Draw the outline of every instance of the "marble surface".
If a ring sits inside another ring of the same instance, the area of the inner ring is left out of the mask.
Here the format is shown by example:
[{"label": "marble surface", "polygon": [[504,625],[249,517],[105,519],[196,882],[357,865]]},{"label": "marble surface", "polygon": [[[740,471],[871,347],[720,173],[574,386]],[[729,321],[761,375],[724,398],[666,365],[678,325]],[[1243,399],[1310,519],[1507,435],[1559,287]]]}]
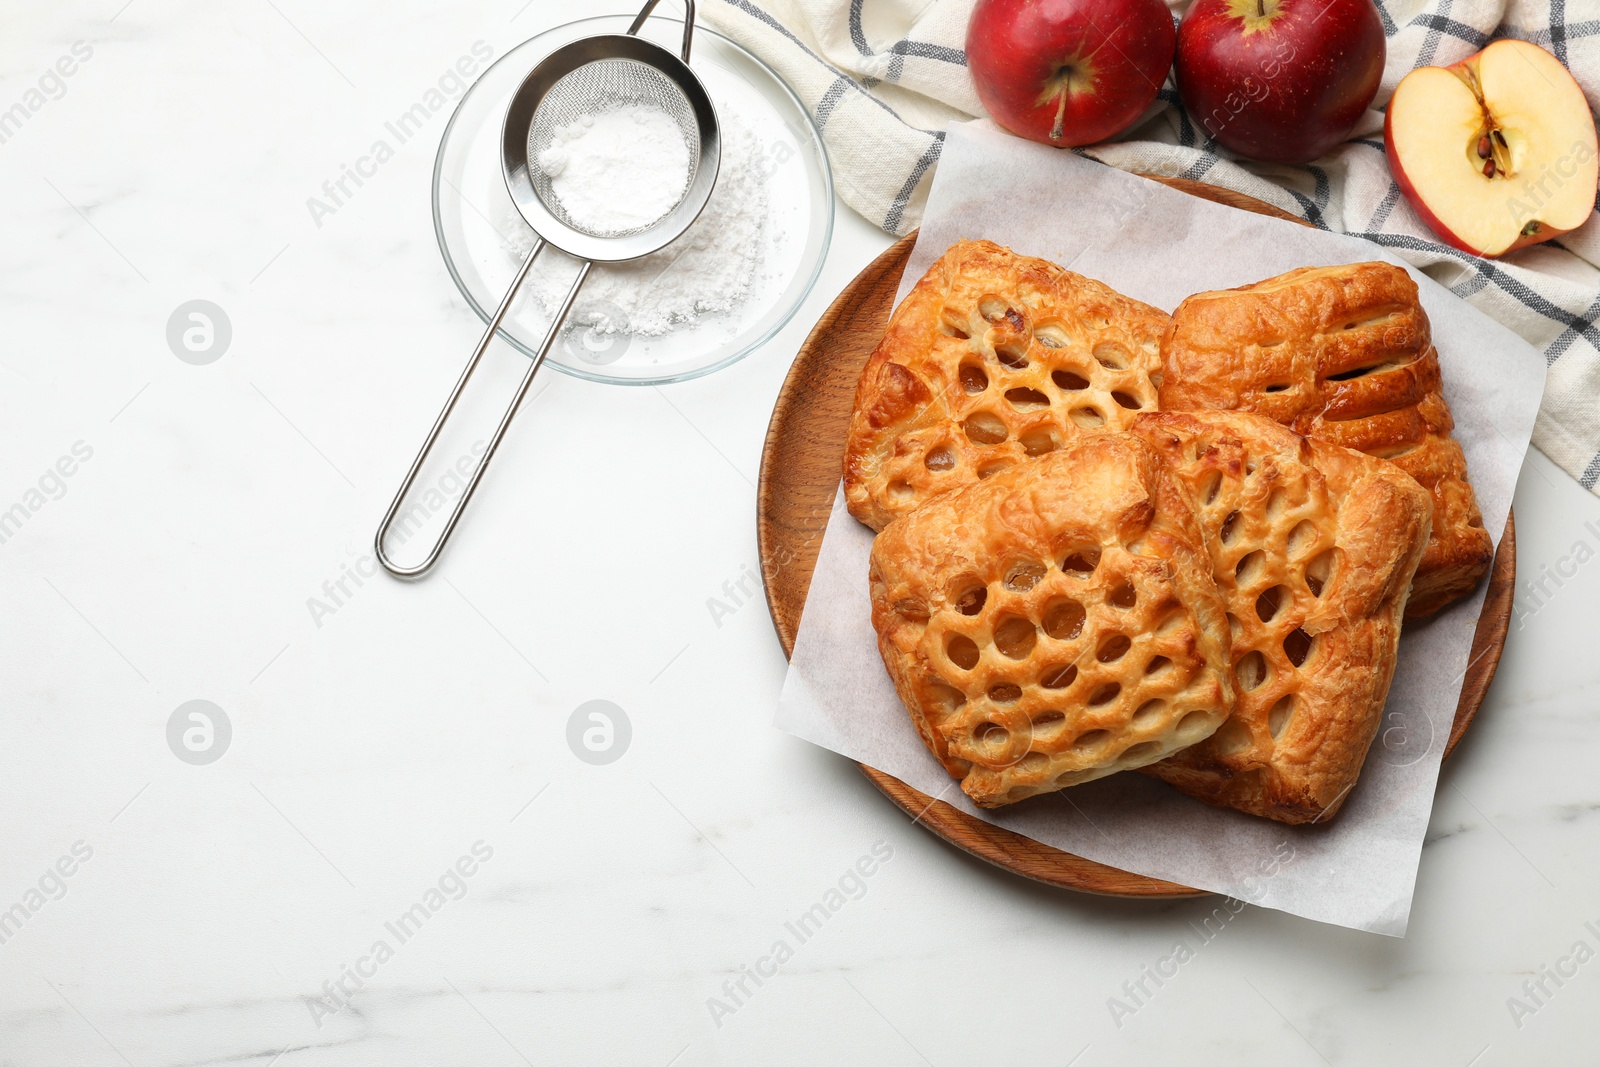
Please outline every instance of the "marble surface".
[{"label": "marble surface", "polygon": [[[659,389],[612,389],[552,374],[521,417],[439,577],[411,587],[370,576],[369,534],[476,333],[432,243],[427,186],[442,113],[320,218],[307,206],[479,41],[498,55],[537,31],[593,10],[546,0],[439,4],[257,0],[15,4],[0,49],[0,146],[5,237],[0,262],[0,1064],[157,1065],[1031,1063],[1508,1064],[1590,1061],[1600,969],[1600,725],[1592,606],[1600,596],[1600,503],[1535,454],[1520,480],[1518,616],[1500,673],[1477,725],[1445,769],[1406,939],[1359,934],[1214,900],[1149,905],[1060,893],[988,868],[915,828],[846,763],[769,727],[785,664],[755,587],[754,481],[771,402],[808,322],[887,239],[843,213],[823,281],[797,320],[762,352],[703,381]],[[166,337],[173,311],[197,298],[221,306],[233,328],[227,352],[206,366],[176,359]],[[221,759],[186,763],[169,745],[169,721],[189,701],[211,701],[232,727]],[[609,764],[578,759],[591,700],[632,730]],[[484,392],[519,370],[500,352]]]}]

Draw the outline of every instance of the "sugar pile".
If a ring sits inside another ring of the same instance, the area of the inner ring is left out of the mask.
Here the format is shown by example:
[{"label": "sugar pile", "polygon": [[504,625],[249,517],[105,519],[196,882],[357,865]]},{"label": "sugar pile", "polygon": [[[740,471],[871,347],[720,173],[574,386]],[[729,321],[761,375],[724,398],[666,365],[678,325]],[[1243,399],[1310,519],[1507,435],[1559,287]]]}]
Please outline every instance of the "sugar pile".
[{"label": "sugar pile", "polygon": [[550,178],[553,192],[573,222],[581,229],[598,234],[619,233],[654,224],[677,206],[688,183],[690,171],[689,149],[676,122],[661,109],[639,104],[628,104],[600,114],[586,115],[553,131],[550,146],[538,155],[537,164]]},{"label": "sugar pile", "polygon": [[[721,165],[712,197],[699,219],[681,238],[658,253],[628,263],[595,265],[568,320],[569,327],[587,327],[601,334],[663,335],[676,328],[695,325],[704,316],[730,312],[747,298],[765,257],[769,238],[767,178],[771,164],[763,142],[736,109],[718,100],[722,142]],[[542,254],[526,284],[530,297],[553,317],[577,274],[577,262],[551,248]],[[532,246],[535,237],[507,198],[498,228],[507,241],[509,252],[520,262]],[[643,157],[630,151],[627,166],[636,166]]]}]

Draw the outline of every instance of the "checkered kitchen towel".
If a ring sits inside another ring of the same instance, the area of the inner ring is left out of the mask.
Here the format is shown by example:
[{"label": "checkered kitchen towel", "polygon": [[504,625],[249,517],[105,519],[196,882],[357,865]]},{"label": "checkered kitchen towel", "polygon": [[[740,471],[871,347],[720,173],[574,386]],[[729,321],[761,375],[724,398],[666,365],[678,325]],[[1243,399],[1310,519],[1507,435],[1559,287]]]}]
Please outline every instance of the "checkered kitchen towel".
[{"label": "checkered kitchen towel", "polygon": [[[1549,380],[1533,443],[1593,492],[1600,493],[1600,223],[1594,221],[1562,237],[1490,262],[1441,245],[1412,210],[1390,177],[1383,150],[1381,110],[1370,110],[1349,141],[1313,166],[1281,166],[1242,162],[1228,156],[1182,111],[1170,79],[1149,113],[1117,142],[1086,149],[1084,154],[1126,170],[1200,180],[1260,198],[1324,228],[1357,234],[1399,254],[1545,352]],[[772,64],[808,106],[822,129],[844,202],[890,233],[904,234],[918,224],[948,125],[983,113],[966,70],[965,31],[973,0],[701,0],[702,19]],[[1388,61],[1375,107],[1381,108],[1402,76],[1416,66],[1453,64],[1499,36],[1527,39],[1553,52],[1575,74],[1593,109],[1600,109],[1600,0],[1376,0],[1388,35]],[[1187,0],[1168,0],[1178,16]]]}]

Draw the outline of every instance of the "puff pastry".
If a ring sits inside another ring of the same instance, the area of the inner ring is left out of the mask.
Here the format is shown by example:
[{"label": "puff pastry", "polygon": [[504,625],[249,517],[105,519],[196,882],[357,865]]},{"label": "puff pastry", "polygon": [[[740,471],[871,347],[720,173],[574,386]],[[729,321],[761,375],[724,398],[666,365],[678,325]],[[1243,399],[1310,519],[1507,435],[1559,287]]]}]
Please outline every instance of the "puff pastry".
[{"label": "puff pastry", "polygon": [[968,485],[1027,458],[1052,452],[1083,429],[1125,429],[1139,411],[1155,408],[1156,392],[1151,380],[1168,320],[1166,314],[1044,260],[1021,256],[988,241],[964,241],[949,248],[901,304],[860,378],[844,461],[844,486],[850,513],[875,530],[940,493]]},{"label": "puff pastry", "polygon": [[1401,267],[1371,261],[1348,266],[1300,269],[1241,289],[1195,294],[1178,306],[1164,341],[1159,393],[1161,410],[1240,409],[1265,415],[1308,437],[1328,441],[1394,462],[1432,493],[1434,528],[1409,597],[1408,617],[1422,617],[1471,592],[1492,561],[1493,547],[1467,477],[1465,456],[1451,434],[1453,419],[1440,390],[1440,367],[1416,285]]},{"label": "puff pastry", "polygon": [[870,569],[872,616],[885,666],[924,743],[979,806],[994,807],[1160,760],[1209,736],[1232,711],[1228,625],[1199,524],[1184,489],[1154,449],[1129,433],[1081,434],[1053,453],[936,499],[888,526],[875,540]]},{"label": "puff pastry", "polygon": [[1429,493],[1394,465],[1330,443],[1305,439],[1266,418],[1244,413],[1210,412],[1141,415],[1133,432],[1160,450],[1191,494],[1205,532],[1214,573],[1228,607],[1236,704],[1230,720],[1208,739],[1147,770],[1201,800],[1289,823],[1325,821],[1336,813],[1358,776],[1379,723],[1394,670],[1407,591],[1428,539],[1432,506]]}]

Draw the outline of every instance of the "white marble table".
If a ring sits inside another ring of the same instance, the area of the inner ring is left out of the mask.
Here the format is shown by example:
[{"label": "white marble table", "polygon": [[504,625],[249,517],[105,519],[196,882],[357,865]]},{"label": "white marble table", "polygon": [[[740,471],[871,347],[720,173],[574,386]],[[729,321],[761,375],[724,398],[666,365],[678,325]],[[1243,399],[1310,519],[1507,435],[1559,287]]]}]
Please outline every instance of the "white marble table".
[{"label": "white marble table", "polygon": [[[1600,503],[1535,454],[1517,496],[1521,616],[1480,721],[1445,771],[1407,939],[1356,934],[1249,908],[1197,935],[1217,901],[1147,904],[1074,896],[1021,881],[950,849],[912,825],[844,761],[775,732],[767,723],[785,663],[754,585],[753,484],[770,405],[808,322],[887,239],[844,212],[823,281],[795,323],[760,354],[707,380],[658,390],[605,388],[554,374],[520,420],[439,578],[413,587],[371,577],[366,539],[476,331],[433,246],[427,184],[443,115],[318,219],[306,205],[479,40],[499,54],[536,31],[589,10],[548,0],[440,4],[253,0],[104,0],[13,7],[0,48],[0,156],[0,517],[0,861],[0,1065],[163,1065],[1033,1063],[1517,1064],[1592,1061],[1600,943],[1600,665],[1591,610],[1600,595]],[[165,339],[169,315],[193,298],[222,306],[234,333],[224,357],[203,367],[176,360]],[[566,743],[569,717],[592,699],[620,706],[632,727],[626,752],[605,766],[580,761]],[[168,719],[192,699],[223,708],[233,733],[222,759],[190,765],[168,748]],[[1181,967],[1168,960],[1179,938],[1197,947]]]}]

